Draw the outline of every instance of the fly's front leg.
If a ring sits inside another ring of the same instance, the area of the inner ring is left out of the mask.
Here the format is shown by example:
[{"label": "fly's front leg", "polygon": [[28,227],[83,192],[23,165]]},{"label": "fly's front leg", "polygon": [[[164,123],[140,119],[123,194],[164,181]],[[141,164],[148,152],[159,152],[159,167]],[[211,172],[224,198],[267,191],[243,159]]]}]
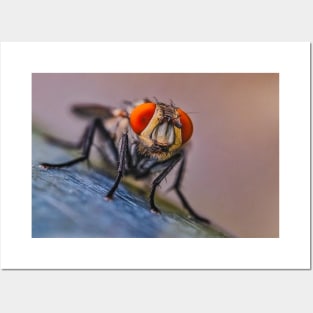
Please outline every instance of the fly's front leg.
[{"label": "fly's front leg", "polygon": [[119,157],[117,175],[115,181],[112,187],[105,197],[105,199],[109,200],[113,198],[114,193],[116,190],[124,173],[126,160],[126,157],[128,153],[128,134],[126,133],[124,133],[121,138],[121,143]]},{"label": "fly's front leg", "polygon": [[69,161],[62,163],[55,164],[51,163],[41,163],[40,166],[44,168],[59,168],[71,166],[77,163],[87,160],[89,157],[91,146],[93,142],[96,129],[98,129],[101,135],[106,139],[108,139],[113,152],[117,159],[117,151],[113,141],[110,136],[108,132],[104,127],[101,120],[97,118],[87,127],[80,141],[76,144],[71,144],[61,140],[53,139],[54,142],[64,146],[71,147],[82,148],[82,155],[79,157]]},{"label": "fly's front leg", "polygon": [[173,185],[170,189],[174,189],[176,192],[182,204],[188,211],[191,216],[200,221],[210,224],[210,220],[205,218],[201,216],[197,213],[193,209],[188,202],[180,189],[181,183],[183,178],[183,174],[185,169],[185,157],[184,152],[182,155],[180,167],[179,167],[176,178]]},{"label": "fly's front leg", "polygon": [[156,207],[154,199],[155,195],[155,192],[157,187],[162,181],[169,173],[179,161],[181,157],[181,154],[177,154],[172,157],[168,165],[155,179],[152,183],[152,189],[149,197],[150,203],[150,207],[152,212],[155,213],[161,213],[157,206]]}]

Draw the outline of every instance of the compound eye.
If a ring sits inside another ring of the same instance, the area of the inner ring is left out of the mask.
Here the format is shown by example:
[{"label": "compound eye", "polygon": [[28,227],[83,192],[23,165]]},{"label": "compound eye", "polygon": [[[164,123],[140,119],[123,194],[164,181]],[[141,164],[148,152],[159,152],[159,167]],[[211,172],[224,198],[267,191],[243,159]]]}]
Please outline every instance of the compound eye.
[{"label": "compound eye", "polygon": [[141,104],[134,108],[130,115],[130,125],[133,130],[136,134],[140,134],[146,127],[150,121],[155,111],[156,105],[157,104],[153,103],[148,102],[150,103],[145,103]]},{"label": "compound eye", "polygon": [[193,124],[190,118],[183,110],[179,109],[177,110],[180,118],[181,126],[182,142],[183,144],[187,142],[191,137],[193,132]]}]

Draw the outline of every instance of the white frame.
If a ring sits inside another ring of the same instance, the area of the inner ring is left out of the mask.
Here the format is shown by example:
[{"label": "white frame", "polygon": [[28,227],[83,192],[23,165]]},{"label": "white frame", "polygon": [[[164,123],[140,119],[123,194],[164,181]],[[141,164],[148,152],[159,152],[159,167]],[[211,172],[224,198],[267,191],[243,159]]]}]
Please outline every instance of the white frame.
[{"label": "white frame", "polygon": [[[310,43],[157,43],[1,43],[1,267],[5,269],[306,269],[310,268]],[[31,76],[32,72],[89,72],[203,72],[207,73],[228,72],[269,72],[280,73],[280,238],[234,239],[215,238],[201,239],[112,239],[105,238],[89,239],[31,239]],[[23,142],[23,158],[21,158],[21,145],[12,143]]]}]

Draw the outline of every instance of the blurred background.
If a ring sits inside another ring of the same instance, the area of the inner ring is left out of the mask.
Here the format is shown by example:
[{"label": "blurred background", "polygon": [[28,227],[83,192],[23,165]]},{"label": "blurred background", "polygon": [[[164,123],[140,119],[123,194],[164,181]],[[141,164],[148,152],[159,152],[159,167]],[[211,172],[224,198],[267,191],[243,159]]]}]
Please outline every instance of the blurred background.
[{"label": "blurred background", "polygon": [[[182,189],[189,202],[198,213],[205,216],[230,233],[239,237],[279,237],[279,75],[275,73],[237,74],[172,73],[134,74],[113,73],[109,74],[72,74],[54,73],[45,74],[39,73],[32,76],[32,119],[33,125],[54,136],[77,142],[86,124],[86,120],[81,120],[70,113],[71,104],[79,102],[96,103],[119,107],[124,100],[137,100],[146,97],[157,97],[159,101],[166,102],[172,99],[175,104],[191,115],[194,125],[194,134],[188,147],[187,164]],[[174,193],[170,192],[165,195],[180,205]],[[164,193],[167,188],[164,183],[159,191]],[[172,183],[170,177],[166,184]]]}]

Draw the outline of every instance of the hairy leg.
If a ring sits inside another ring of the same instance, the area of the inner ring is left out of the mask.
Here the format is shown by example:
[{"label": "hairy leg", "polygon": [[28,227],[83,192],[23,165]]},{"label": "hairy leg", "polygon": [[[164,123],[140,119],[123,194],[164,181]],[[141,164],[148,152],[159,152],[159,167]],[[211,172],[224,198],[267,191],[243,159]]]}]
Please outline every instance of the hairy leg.
[{"label": "hairy leg", "polygon": [[150,203],[151,211],[155,213],[160,213],[160,212],[159,208],[155,205],[154,196],[155,198],[155,192],[157,187],[162,181],[169,173],[179,161],[181,157],[180,153],[176,155],[175,155],[167,162],[169,162],[166,168],[156,177],[152,183],[152,189],[149,197]]},{"label": "hairy leg", "polygon": [[124,173],[125,167],[126,158],[128,149],[128,134],[126,133],[122,135],[121,140],[121,144],[119,156],[118,169],[114,184],[113,185],[109,192],[107,194],[105,198],[108,199],[112,199],[113,195],[117,188]]},{"label": "hairy leg", "polygon": [[174,189],[181,202],[184,207],[188,211],[191,216],[200,221],[210,224],[210,220],[201,216],[197,213],[195,211],[190,205],[180,189],[181,183],[182,181],[185,168],[185,158],[184,154],[182,154],[180,167],[179,167],[176,178],[173,185],[170,189]]},{"label": "hairy leg", "polygon": [[91,125],[90,123],[87,127],[78,143],[71,143],[61,140],[50,137],[49,140],[53,142],[62,146],[73,148],[82,148],[82,155],[79,157],[69,161],[62,163],[56,163],[58,164],[50,163],[40,163],[41,167],[46,168],[59,168],[71,166],[77,163],[87,160],[89,157],[91,146],[93,142],[96,130],[98,130],[103,139],[107,140],[116,160],[118,160],[118,152],[114,142],[111,137],[109,133],[103,125],[102,120],[97,118],[92,121]]}]

